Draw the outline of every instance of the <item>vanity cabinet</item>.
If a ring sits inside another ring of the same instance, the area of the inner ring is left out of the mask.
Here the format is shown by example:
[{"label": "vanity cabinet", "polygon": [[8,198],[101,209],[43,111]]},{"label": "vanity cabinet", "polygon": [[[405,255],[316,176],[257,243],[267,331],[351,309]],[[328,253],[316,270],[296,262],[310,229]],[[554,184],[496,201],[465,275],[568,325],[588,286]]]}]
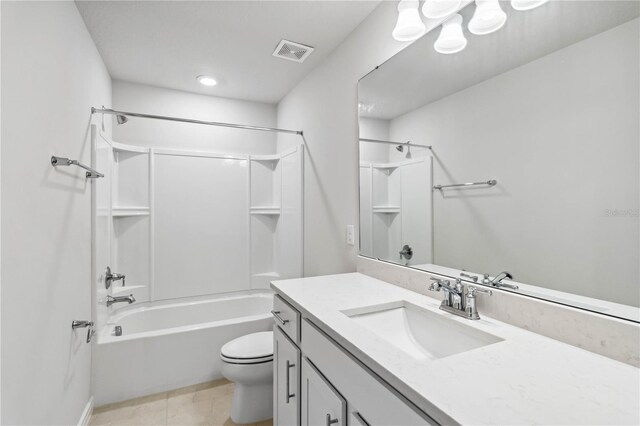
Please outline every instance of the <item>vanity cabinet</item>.
[{"label": "vanity cabinet", "polygon": [[[274,424],[280,426],[314,425],[329,426],[365,426],[392,425],[417,426],[437,423],[369,369],[356,357],[343,348],[314,324],[312,318],[306,318],[279,295],[274,300],[274,314],[277,324],[274,329]],[[283,330],[282,325],[287,326],[288,334]]]},{"label": "vanity cabinet", "polygon": [[325,425],[346,426],[346,401],[338,392],[306,358],[302,360],[302,394],[301,425],[306,426]]},{"label": "vanity cabinet", "polygon": [[300,384],[301,358],[300,351],[296,345],[289,339],[279,326],[274,326],[274,424],[281,425],[297,425],[300,421]]}]

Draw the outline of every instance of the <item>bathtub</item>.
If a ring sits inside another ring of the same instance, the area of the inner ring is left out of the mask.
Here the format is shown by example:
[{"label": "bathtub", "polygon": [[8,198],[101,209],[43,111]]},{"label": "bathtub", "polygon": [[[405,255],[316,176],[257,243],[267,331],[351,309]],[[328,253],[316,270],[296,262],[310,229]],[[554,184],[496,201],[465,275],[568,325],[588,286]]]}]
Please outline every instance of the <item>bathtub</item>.
[{"label": "bathtub", "polygon": [[[96,406],[138,397],[221,378],[220,348],[227,342],[235,338],[249,333],[271,330],[274,324],[270,311],[273,305],[273,295],[269,292],[252,292],[174,303],[148,304],[138,307],[134,305],[119,310],[109,317],[105,326],[98,333],[97,343],[93,346],[93,383],[94,399]],[[116,336],[114,332],[115,326],[122,326],[122,336]]]}]

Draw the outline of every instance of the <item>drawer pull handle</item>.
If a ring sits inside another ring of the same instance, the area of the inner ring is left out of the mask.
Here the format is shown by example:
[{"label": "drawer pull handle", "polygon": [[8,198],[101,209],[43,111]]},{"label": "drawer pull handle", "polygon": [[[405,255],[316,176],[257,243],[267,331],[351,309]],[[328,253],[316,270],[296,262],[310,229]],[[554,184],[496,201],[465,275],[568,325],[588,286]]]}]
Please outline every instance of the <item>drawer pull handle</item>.
[{"label": "drawer pull handle", "polygon": [[279,314],[282,312],[280,311],[276,311],[272,310],[271,312],[274,317],[284,326],[285,324],[289,322],[289,320],[285,319],[283,319]]},{"label": "drawer pull handle", "polygon": [[295,397],[295,393],[290,393],[290,369],[296,365],[287,360],[286,363],[286,403],[288,404],[291,398]]},{"label": "drawer pull handle", "polygon": [[339,422],[339,420],[338,418],[332,419],[330,414],[327,414],[326,417],[326,426],[330,426],[331,425]]},{"label": "drawer pull handle", "polygon": [[359,412],[355,411],[354,410],[353,415],[363,426],[370,426],[370,425],[362,416]]}]

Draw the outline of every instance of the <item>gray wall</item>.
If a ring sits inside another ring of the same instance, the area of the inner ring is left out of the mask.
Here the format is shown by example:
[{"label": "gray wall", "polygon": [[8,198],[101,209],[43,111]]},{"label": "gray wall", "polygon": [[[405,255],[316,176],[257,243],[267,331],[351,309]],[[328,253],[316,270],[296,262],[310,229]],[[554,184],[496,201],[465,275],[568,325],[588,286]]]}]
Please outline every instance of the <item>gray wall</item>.
[{"label": "gray wall", "polygon": [[1,2],[2,108],[2,161],[1,166],[2,232],[2,291],[1,314],[2,333],[1,424],[77,424],[90,397],[91,346],[85,343],[86,330],[72,332],[70,325],[73,319],[91,319],[91,182],[85,180],[84,171],[74,167],[54,169],[48,159],[53,154],[91,163],[90,131],[90,106],[111,105],[111,80],[73,1],[60,2]]},{"label": "gray wall", "polygon": [[[518,281],[621,303],[638,305],[640,297],[639,272],[640,225],[637,213],[639,206],[639,127],[639,23],[637,19],[573,45],[392,120],[390,137],[395,140],[417,139],[434,146],[434,184],[498,179],[498,187],[460,192],[434,193],[435,264],[495,274],[504,269],[510,270]],[[606,210],[633,210],[631,215],[611,217]]]},{"label": "gray wall", "polygon": [[[278,127],[304,130],[306,143],[305,163],[304,212],[305,276],[354,271],[358,246],[346,246],[345,225],[353,224],[357,231],[358,219],[358,110],[357,82],[363,76],[408,44],[395,41],[390,35],[397,19],[396,3],[384,1],[378,6],[329,57],[294,88],[278,105]],[[279,134],[278,141],[279,150],[300,142],[300,137]]]}]

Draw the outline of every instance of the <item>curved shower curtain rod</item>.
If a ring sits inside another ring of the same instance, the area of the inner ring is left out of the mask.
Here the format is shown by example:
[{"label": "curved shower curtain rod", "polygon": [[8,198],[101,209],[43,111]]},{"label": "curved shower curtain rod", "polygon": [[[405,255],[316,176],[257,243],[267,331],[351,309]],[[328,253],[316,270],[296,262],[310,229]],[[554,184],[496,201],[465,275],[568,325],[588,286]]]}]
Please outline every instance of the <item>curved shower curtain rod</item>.
[{"label": "curved shower curtain rod", "polygon": [[432,150],[432,146],[428,145],[414,144],[409,141],[405,142],[398,142],[383,140],[375,139],[363,138],[358,139],[363,142],[367,142],[385,144],[396,145],[400,146],[403,145],[407,145],[410,147],[414,147],[425,148],[431,150]]},{"label": "curved shower curtain rod", "polygon": [[190,123],[233,128],[263,131],[287,133],[303,136],[303,131],[255,126],[209,121],[173,117],[130,112],[118,111],[112,109],[100,108],[91,107],[91,114],[98,113],[109,114],[119,116],[118,118],[119,124],[123,124],[127,120],[120,121],[120,117],[133,117],[154,119],[170,121]]}]

